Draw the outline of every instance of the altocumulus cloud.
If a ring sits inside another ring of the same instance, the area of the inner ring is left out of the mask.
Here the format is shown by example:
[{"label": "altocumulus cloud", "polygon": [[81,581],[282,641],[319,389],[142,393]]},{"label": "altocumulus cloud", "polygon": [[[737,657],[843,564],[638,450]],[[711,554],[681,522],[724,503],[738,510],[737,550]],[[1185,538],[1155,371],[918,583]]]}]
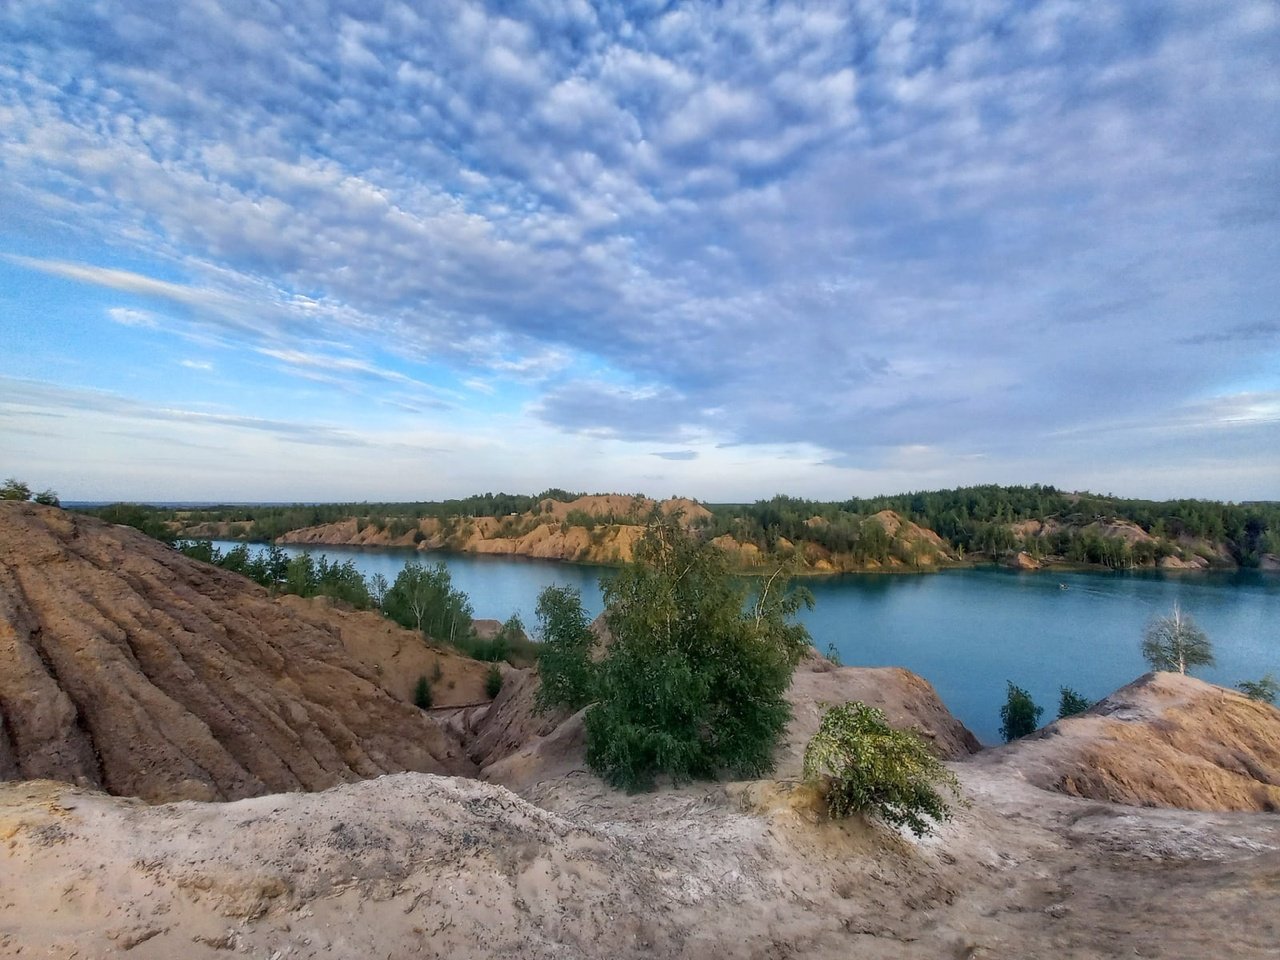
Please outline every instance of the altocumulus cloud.
[{"label": "altocumulus cloud", "polygon": [[[9,3],[0,14],[1,241],[20,254],[25,238],[69,238],[87,252],[108,239],[188,279],[182,284],[82,263],[20,261],[58,275],[170,302],[301,374],[408,385],[409,375],[324,346],[357,342],[452,366],[477,392],[506,379],[535,392],[526,414],[567,432],[649,444],[811,444],[838,466],[870,468],[916,446],[985,462],[999,480],[1013,450],[1032,451],[1045,474],[1116,449],[1109,439],[1093,450],[1080,437],[1138,430],[1150,411],[1166,441],[1133,444],[1151,463],[1169,464],[1187,441],[1235,452],[1246,430],[1274,478],[1280,471],[1271,405],[1248,400],[1280,389],[1280,186],[1280,12],[1273,2],[963,3],[530,3],[149,4]],[[1231,409],[1230,423],[1203,412]]]}]

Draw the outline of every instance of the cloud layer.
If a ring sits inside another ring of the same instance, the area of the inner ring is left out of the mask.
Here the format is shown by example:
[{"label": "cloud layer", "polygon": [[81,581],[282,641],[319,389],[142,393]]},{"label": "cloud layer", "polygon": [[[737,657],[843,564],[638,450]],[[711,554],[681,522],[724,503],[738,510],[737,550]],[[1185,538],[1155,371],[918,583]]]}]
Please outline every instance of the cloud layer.
[{"label": "cloud layer", "polygon": [[[333,384],[418,412],[486,409],[572,437],[628,444],[671,477],[705,482],[712,449],[801,445],[829,467],[820,484],[876,485],[927,451],[929,476],[968,478],[1057,481],[1094,462],[1093,486],[1108,486],[1105,465],[1166,473],[1194,447],[1200,467],[1179,492],[1256,497],[1280,480],[1276,401],[1280,388],[1280,13],[1273,2],[1069,3],[591,4],[382,3],[17,3],[0,11],[0,245],[10,267],[129,296],[109,312],[116,327],[183,333],[249,351],[283,376]],[[226,415],[262,421],[251,390]],[[614,487],[643,485],[620,460]],[[540,478],[515,476],[495,481],[536,487]]]}]

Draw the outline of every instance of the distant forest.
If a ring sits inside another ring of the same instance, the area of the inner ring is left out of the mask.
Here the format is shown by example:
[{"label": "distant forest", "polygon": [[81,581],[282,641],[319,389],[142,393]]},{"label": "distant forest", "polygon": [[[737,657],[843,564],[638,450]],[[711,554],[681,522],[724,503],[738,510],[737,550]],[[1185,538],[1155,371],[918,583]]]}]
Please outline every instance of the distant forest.
[{"label": "distant forest", "polygon": [[[783,495],[746,505],[708,505],[714,516],[713,536],[725,533],[757,543],[763,549],[772,549],[780,536],[790,541],[816,542],[834,553],[858,552],[867,517],[887,509],[935,532],[960,553],[981,553],[996,557],[1018,549],[1057,555],[1071,561],[1117,567],[1145,565],[1178,551],[1174,544],[1187,540],[1226,547],[1237,564],[1251,567],[1264,553],[1280,554],[1280,501],[1234,504],[1201,500],[1150,501],[1062,491],[1047,485],[1013,486],[986,485],[830,502],[804,500]],[[1087,529],[1090,525],[1118,520],[1136,524],[1156,542],[1129,545]],[[1043,538],[1019,538],[1013,525],[1028,521],[1053,522],[1059,529]],[[827,522],[814,524],[814,516]]]},{"label": "distant forest", "polygon": [[[886,509],[938,534],[959,557],[978,554],[996,558],[1023,549],[1037,556],[1053,555],[1070,562],[1120,568],[1152,565],[1165,556],[1182,557],[1196,554],[1211,562],[1255,566],[1265,554],[1280,554],[1280,502],[1226,503],[1202,500],[1149,501],[1061,491],[1048,485],[1013,486],[987,485],[837,501],[816,501],[782,495],[748,504],[703,504],[712,514],[697,524],[706,538],[729,535],[741,543],[752,543],[769,555],[805,544],[860,561],[883,561],[892,544],[879,526],[866,520]],[[535,495],[486,493],[460,499],[399,503],[343,503],[312,505],[240,505],[184,510],[117,504],[84,510],[105,519],[133,525],[161,539],[175,540],[181,530],[207,523],[228,524],[227,537],[268,542],[292,530],[353,518],[401,536],[426,518],[505,517],[532,513],[543,499],[570,503],[583,495],[556,488]],[[573,510],[565,522],[594,528],[604,522],[639,521],[644,518],[593,517]],[[1104,525],[1119,521],[1133,524],[1149,536],[1136,540],[1109,535]],[[1033,536],[1018,527],[1028,521],[1039,521],[1043,528]]]}]

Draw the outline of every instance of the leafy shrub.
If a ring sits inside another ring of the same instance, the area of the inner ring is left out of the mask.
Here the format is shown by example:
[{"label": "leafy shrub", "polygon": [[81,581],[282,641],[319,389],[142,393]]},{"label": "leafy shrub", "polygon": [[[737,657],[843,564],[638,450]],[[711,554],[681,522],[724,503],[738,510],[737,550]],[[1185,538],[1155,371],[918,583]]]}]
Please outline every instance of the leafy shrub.
[{"label": "leafy shrub", "polygon": [[819,729],[806,747],[803,764],[804,778],[811,781],[827,780],[827,806],[832,819],[859,814],[874,816],[894,826],[906,826],[918,837],[930,832],[933,823],[948,820],[952,809],[939,791],[942,786],[959,798],[958,781],[928,749],[923,739],[915,732],[892,729],[882,711],[857,701],[830,708],[823,716]]},{"label": "leafy shrub", "polygon": [[1000,708],[1001,724],[1000,733],[1006,743],[1034,732],[1044,709],[1036,705],[1027,691],[1008,682],[1007,702]]},{"label": "leafy shrub", "polygon": [[432,706],[433,698],[430,684],[426,676],[420,676],[414,688],[413,701],[416,706],[424,710],[428,709]]},{"label": "leafy shrub", "polygon": [[1092,705],[1086,698],[1071,688],[1063,686],[1060,690],[1060,702],[1057,715],[1059,719],[1080,714],[1088,710]]},{"label": "leafy shrub", "polygon": [[486,696],[492,699],[498,696],[503,686],[504,678],[500,668],[495,662],[489,669],[486,674],[485,683],[485,688]]}]

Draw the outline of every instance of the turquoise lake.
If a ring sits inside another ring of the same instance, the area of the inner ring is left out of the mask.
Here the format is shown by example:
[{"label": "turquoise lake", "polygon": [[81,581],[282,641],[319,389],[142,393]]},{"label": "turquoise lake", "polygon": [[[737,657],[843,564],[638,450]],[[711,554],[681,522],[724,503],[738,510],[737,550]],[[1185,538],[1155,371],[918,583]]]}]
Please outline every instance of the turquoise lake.
[{"label": "turquoise lake", "polygon": [[[1045,711],[1042,723],[1055,717],[1060,685],[1071,686],[1090,699],[1098,699],[1147,671],[1139,650],[1144,627],[1152,617],[1168,612],[1176,599],[1213,640],[1217,666],[1196,670],[1196,676],[1227,686],[1271,672],[1280,678],[1280,576],[1244,571],[1230,574],[1088,573],[1025,573],[983,568],[914,575],[849,575],[803,579],[817,601],[802,617],[820,651],[833,642],[845,665],[904,666],[931,681],[949,708],[985,743],[998,743],[999,712],[1009,680],[1025,688]],[[380,572],[391,582],[410,557],[448,565],[454,584],[470,596],[476,617],[503,619],[516,612],[532,627],[537,594],[550,584],[577,586],[591,617],[601,612],[599,579],[613,573],[607,568],[514,558],[324,546],[310,548],[311,554],[339,561],[351,560],[366,577]],[[291,555],[303,548],[285,547]],[[224,551],[235,544],[217,543]]]}]

